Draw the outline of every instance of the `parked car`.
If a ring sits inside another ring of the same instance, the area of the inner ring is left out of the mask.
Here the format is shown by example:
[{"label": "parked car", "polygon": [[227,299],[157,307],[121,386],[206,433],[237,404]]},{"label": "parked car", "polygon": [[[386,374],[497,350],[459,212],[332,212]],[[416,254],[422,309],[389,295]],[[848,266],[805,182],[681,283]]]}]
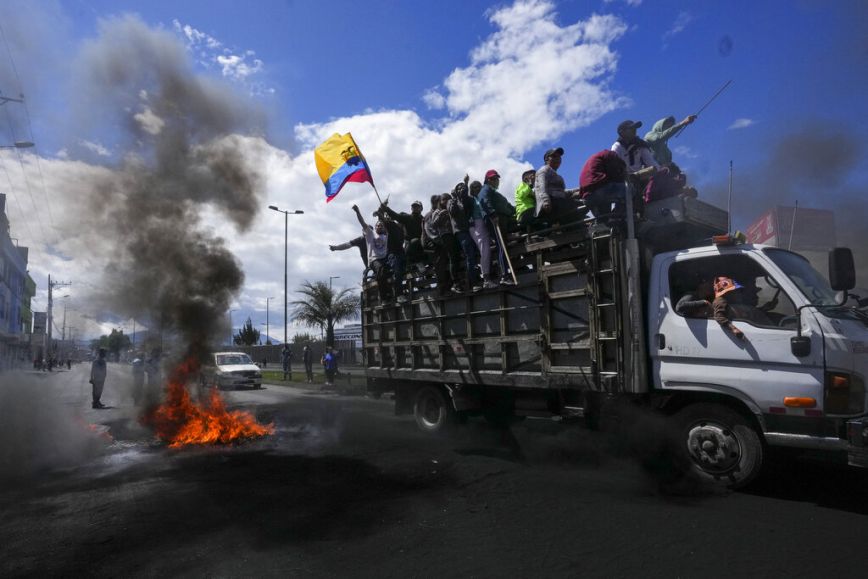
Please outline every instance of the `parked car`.
[{"label": "parked car", "polygon": [[236,389],[242,387],[262,388],[262,372],[246,353],[240,352],[217,352],[210,355],[208,362],[202,367],[201,382],[205,386],[223,389]]}]

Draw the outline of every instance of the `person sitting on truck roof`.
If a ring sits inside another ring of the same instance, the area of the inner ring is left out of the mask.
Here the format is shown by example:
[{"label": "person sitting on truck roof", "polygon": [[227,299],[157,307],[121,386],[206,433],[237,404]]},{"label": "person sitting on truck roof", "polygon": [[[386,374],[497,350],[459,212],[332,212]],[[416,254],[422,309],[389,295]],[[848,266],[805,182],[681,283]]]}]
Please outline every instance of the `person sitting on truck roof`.
[{"label": "person sitting on truck roof", "polygon": [[422,233],[422,219],[423,205],[421,201],[414,201],[411,205],[411,214],[404,212],[398,213],[388,207],[387,202],[382,204],[380,209],[393,220],[403,226],[404,232],[404,249],[406,260],[408,266],[422,262],[425,258],[421,243]]},{"label": "person sitting on truck roof", "polygon": [[659,120],[653,125],[652,130],[645,134],[644,139],[651,151],[656,162],[662,166],[666,166],[672,163],[672,153],[668,146],[668,140],[673,137],[682,129],[696,120],[697,115],[689,115],[684,119],[676,124],[674,116],[669,116]]},{"label": "person sitting on truck roof", "polygon": [[437,284],[437,292],[439,297],[445,297],[451,294],[455,276],[455,267],[457,263],[457,258],[455,250],[455,241],[447,208],[446,196],[432,195],[431,200],[431,210],[423,217],[423,245],[433,250],[433,259]]},{"label": "person sitting on truck roof", "polygon": [[522,173],[522,180],[515,192],[515,202],[516,220],[521,230],[525,232],[529,232],[537,227],[537,223],[535,212],[536,201],[533,188],[535,180],[536,172],[533,168]]},{"label": "person sitting on truck roof", "polygon": [[[393,269],[390,259],[393,263],[395,257],[391,257],[388,251],[388,234],[385,224],[381,221],[377,222],[374,228],[367,224],[361,214],[357,205],[351,206],[362,228],[369,252],[368,257],[368,263],[373,272],[377,282],[380,299],[382,303],[388,298],[389,290],[388,278]],[[400,295],[398,289],[395,296]]]},{"label": "person sitting on truck roof", "polygon": [[626,120],[619,124],[617,129],[618,138],[611,148],[626,164],[627,172],[632,174],[649,167],[656,169],[660,166],[654,157],[647,143],[637,137],[636,130],[643,125],[641,121]]},{"label": "person sitting on truck roof", "polygon": [[537,170],[534,183],[535,205],[535,216],[539,219],[551,223],[572,223],[582,218],[583,214],[580,210],[575,196],[580,189],[566,189],[564,179],[556,172],[561,164],[564,151],[561,147],[547,150],[544,155],[544,165]]},{"label": "person sitting on truck roof", "polygon": [[690,318],[708,318],[712,317],[713,313],[712,303],[714,299],[714,290],[711,276],[703,273],[698,273],[693,276],[693,286],[695,289],[684,294],[677,302],[675,309],[677,314]]},{"label": "person sitting on truck roof", "polygon": [[368,255],[367,244],[363,235],[344,243],[336,245],[329,245],[330,251],[341,251],[349,249],[356,246],[359,250],[361,259],[367,269],[368,263]]},{"label": "person sitting on truck roof", "polygon": [[492,169],[486,172],[483,186],[479,193],[478,200],[497,250],[501,278],[500,285],[512,285],[512,280],[509,276],[508,260],[506,258],[507,249],[504,244],[503,234],[512,228],[515,213],[515,209],[497,189],[500,182],[500,177],[496,170]]},{"label": "person sitting on truck roof", "polygon": [[697,194],[696,190],[686,185],[686,177],[675,163],[669,163],[667,167],[662,167],[649,180],[644,190],[644,199],[645,203],[656,201],[679,195],[687,196],[695,198]]},{"label": "person sitting on truck roof", "polygon": [[585,163],[580,174],[580,187],[581,195],[586,205],[598,220],[606,221],[612,210],[613,203],[620,208],[622,213],[627,190],[625,185],[626,173],[626,164],[616,152],[609,150],[602,150],[592,155]]}]

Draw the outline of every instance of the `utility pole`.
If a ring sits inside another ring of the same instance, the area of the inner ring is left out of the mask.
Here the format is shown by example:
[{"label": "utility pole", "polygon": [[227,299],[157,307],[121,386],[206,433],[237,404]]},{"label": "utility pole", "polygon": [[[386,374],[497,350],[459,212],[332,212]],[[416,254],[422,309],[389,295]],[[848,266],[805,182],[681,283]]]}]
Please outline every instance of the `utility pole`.
[{"label": "utility pole", "polygon": [[48,343],[45,349],[47,354],[52,347],[52,337],[53,315],[53,291],[55,287],[63,287],[70,286],[71,282],[52,281],[50,274],[48,276],[48,297],[47,332],[46,334]]}]

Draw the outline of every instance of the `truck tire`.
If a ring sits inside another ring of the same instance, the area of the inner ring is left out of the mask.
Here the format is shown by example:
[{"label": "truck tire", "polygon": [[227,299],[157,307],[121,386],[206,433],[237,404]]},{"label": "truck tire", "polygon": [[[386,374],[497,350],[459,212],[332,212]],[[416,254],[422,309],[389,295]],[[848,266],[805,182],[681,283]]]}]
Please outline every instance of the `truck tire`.
[{"label": "truck tire", "polygon": [[435,386],[424,386],[416,392],[413,409],[417,426],[423,431],[431,433],[440,433],[444,432],[457,421],[456,413],[442,389]]},{"label": "truck tire", "polygon": [[674,416],[674,426],[670,442],[672,453],[678,467],[688,475],[707,485],[735,489],[745,486],[758,475],[762,467],[764,450],[760,436],[746,418],[736,411],[723,405],[704,403],[699,403],[685,407]]}]

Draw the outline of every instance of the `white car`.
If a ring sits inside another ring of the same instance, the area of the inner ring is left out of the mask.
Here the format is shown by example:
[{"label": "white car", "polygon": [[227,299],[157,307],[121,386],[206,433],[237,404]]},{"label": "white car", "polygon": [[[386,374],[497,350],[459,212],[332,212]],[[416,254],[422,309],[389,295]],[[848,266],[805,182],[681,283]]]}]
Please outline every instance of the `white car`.
[{"label": "white car", "polygon": [[261,388],[262,384],[262,375],[260,369],[245,352],[218,352],[211,355],[208,362],[203,366],[201,378],[203,385],[222,389],[246,387]]}]

